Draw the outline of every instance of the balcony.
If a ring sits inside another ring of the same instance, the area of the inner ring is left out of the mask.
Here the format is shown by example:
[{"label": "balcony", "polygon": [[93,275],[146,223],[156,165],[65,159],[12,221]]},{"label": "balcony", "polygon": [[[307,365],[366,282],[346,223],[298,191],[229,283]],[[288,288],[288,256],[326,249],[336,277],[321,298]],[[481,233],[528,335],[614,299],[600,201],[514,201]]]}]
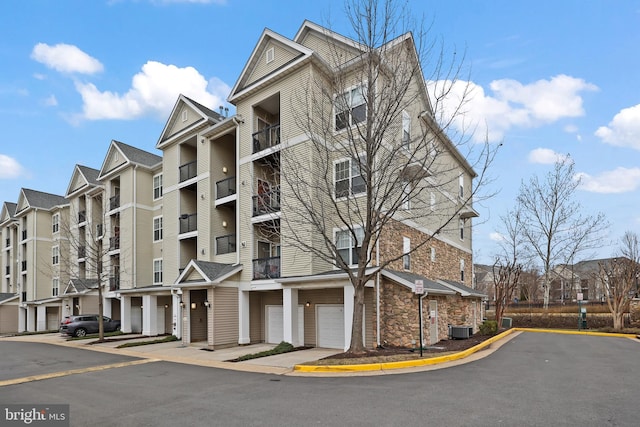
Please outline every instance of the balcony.
[{"label": "balcony", "polygon": [[110,196],[109,203],[109,210],[113,210],[119,208],[120,206],[120,198],[119,194],[111,197]]},{"label": "balcony", "polygon": [[111,291],[115,291],[120,289],[120,277],[118,276],[110,276],[109,279],[109,290]]},{"label": "balcony", "polygon": [[216,182],[216,199],[219,199],[236,194],[236,178],[235,176]]},{"label": "balcony", "polygon": [[120,241],[119,236],[115,237],[111,237],[109,240],[109,251],[112,251],[120,249]]},{"label": "balcony", "polygon": [[194,160],[188,163],[184,164],[179,167],[179,182],[183,182],[188,180],[197,176],[197,161]]},{"label": "balcony", "polygon": [[190,233],[188,232],[197,231],[197,212],[192,214],[184,214],[179,217],[179,234]]},{"label": "balcony", "polygon": [[21,261],[21,272],[26,272],[27,270],[27,261]]},{"label": "balcony", "polygon": [[216,254],[219,255],[236,252],[236,236],[237,235],[233,234],[228,235],[216,237]]},{"label": "balcony", "polygon": [[253,216],[257,216],[261,215],[275,212],[279,212],[281,208],[280,203],[280,188],[272,191],[266,192],[252,197],[253,205]]},{"label": "balcony", "polygon": [[81,259],[85,258],[86,256],[86,246],[83,245],[78,247],[78,258]]},{"label": "balcony", "polygon": [[86,210],[83,210],[78,212],[78,223],[82,223],[86,222]]},{"label": "balcony", "polygon": [[281,270],[280,265],[280,257],[271,257],[269,258],[261,258],[252,260],[253,268],[253,280],[279,278]]},{"label": "balcony", "polygon": [[257,153],[266,149],[280,144],[280,125],[281,124],[277,123],[252,134],[253,140],[253,153]]}]

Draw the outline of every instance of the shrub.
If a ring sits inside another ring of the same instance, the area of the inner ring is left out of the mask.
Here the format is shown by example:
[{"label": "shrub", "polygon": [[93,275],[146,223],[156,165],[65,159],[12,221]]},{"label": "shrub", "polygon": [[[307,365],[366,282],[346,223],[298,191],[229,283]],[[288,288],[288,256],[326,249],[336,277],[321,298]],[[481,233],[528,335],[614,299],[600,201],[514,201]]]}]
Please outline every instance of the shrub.
[{"label": "shrub", "polygon": [[480,325],[479,330],[481,335],[495,335],[498,331],[498,326],[497,321],[493,320],[486,320]]}]

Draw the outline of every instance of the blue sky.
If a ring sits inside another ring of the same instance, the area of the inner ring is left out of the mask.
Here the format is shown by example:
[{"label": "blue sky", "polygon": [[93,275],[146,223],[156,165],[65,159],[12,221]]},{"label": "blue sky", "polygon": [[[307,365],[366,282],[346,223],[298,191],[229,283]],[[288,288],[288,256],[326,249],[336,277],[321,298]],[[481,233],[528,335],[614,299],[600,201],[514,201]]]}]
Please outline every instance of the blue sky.
[{"label": "blue sky", "polygon": [[[154,152],[155,144],[179,92],[215,109],[224,102],[265,26],[291,39],[305,19],[332,26],[335,31],[351,35],[343,14],[343,0],[331,1],[140,0],[48,1],[0,2],[0,201],[16,201],[21,187],[64,195],[75,163],[99,168],[112,138]],[[412,12],[434,22],[431,34],[442,38],[452,51],[465,52],[475,96],[469,106],[469,118],[486,124],[493,143],[503,143],[491,172],[495,179],[488,190],[499,194],[475,206],[481,215],[473,232],[476,262],[490,263],[496,248],[497,221],[513,204],[521,181],[548,172],[557,156],[570,153],[583,180],[577,195],[587,214],[602,211],[612,224],[609,240],[617,241],[626,230],[640,231],[640,1],[522,0],[410,1]],[[610,256],[616,248],[605,241],[595,256]]]}]

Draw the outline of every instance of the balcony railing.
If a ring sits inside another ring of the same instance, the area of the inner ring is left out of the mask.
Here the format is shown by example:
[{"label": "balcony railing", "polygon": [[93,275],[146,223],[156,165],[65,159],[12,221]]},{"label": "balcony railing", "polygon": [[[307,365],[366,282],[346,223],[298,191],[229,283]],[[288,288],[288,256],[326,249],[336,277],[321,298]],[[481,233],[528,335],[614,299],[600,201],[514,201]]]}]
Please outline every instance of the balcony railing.
[{"label": "balcony railing", "polygon": [[22,230],[21,235],[22,240],[26,240],[27,238],[27,230]]},{"label": "balcony railing", "polygon": [[78,247],[78,258],[85,258],[86,256],[86,246],[83,245]]},{"label": "balcony railing", "polygon": [[224,198],[231,195],[236,194],[236,178],[235,176],[216,182],[216,199]]},{"label": "balcony railing", "polygon": [[197,212],[192,214],[184,214],[179,217],[179,233],[181,234],[191,232],[197,230]]},{"label": "balcony railing", "polygon": [[252,260],[253,268],[253,280],[263,279],[279,278],[281,270],[280,265],[280,257],[272,257],[268,258],[261,258]]},{"label": "balcony railing", "polygon": [[113,276],[109,277],[109,290],[112,291],[119,290],[120,288],[120,277],[118,276]]},{"label": "balcony railing", "polygon": [[109,203],[109,207],[111,211],[120,207],[120,196],[119,194],[111,197],[110,196]]},{"label": "balcony railing", "polygon": [[21,261],[21,271],[24,272],[27,270],[27,261]]},{"label": "balcony railing", "polygon": [[111,237],[109,240],[109,250],[111,251],[120,249],[120,238],[118,237]]},{"label": "balcony railing", "polygon": [[268,213],[278,212],[281,208],[280,203],[280,188],[272,191],[266,192],[252,197],[253,205],[253,216],[256,216]]},{"label": "balcony railing", "polygon": [[253,153],[256,153],[279,144],[280,144],[280,125],[279,123],[265,128],[259,131],[252,134],[253,140]]},{"label": "balcony railing", "polygon": [[86,222],[86,210],[83,210],[78,212],[78,223],[82,223]]},{"label": "balcony railing", "polygon": [[236,252],[236,236],[237,235],[233,234],[228,235],[216,237],[216,254],[220,255],[230,253]]},{"label": "balcony railing", "polygon": [[197,174],[197,161],[193,161],[184,164],[179,167],[179,182],[183,182],[190,179],[195,177]]},{"label": "balcony railing", "polygon": [[22,299],[23,303],[25,301],[27,301],[27,293],[28,292],[24,291],[20,294],[22,295]]}]

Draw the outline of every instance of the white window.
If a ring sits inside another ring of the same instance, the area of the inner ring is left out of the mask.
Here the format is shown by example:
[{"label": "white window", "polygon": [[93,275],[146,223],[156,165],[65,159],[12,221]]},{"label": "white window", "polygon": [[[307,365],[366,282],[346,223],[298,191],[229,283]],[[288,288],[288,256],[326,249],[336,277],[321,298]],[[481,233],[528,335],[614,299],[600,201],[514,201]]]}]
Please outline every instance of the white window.
[{"label": "white window", "polygon": [[435,262],[436,260],[436,252],[435,248],[431,247],[430,250],[430,257],[432,262]]},{"label": "white window", "polygon": [[344,129],[349,126],[365,121],[367,114],[364,90],[364,86],[358,86],[335,97],[335,130],[338,131]]},{"label": "white window", "polygon": [[410,257],[410,250],[411,252],[410,243],[410,238],[406,237],[403,237],[403,266],[404,270],[410,270],[411,266]]},{"label": "white window", "polygon": [[353,229],[356,238],[355,241],[351,234],[351,230],[340,230],[335,233],[336,249],[337,247],[338,254],[344,261],[348,265],[357,265],[359,261],[358,254],[360,248],[364,237],[364,230],[360,227]]},{"label": "white window", "polygon": [[153,238],[154,242],[161,241],[163,238],[163,218],[164,217],[160,216],[158,217],[154,217],[153,220]]},{"label": "white window", "polygon": [[156,200],[162,197],[163,195],[163,176],[164,175],[160,174],[159,175],[155,175],[153,178],[153,199]]},{"label": "white window", "polygon": [[435,193],[431,192],[430,195],[430,209],[433,213],[435,211],[436,203],[436,198]]},{"label": "white window", "polygon": [[270,47],[266,52],[266,62],[267,64],[273,61],[275,56],[274,47]]},{"label": "white window", "polygon": [[402,209],[407,210],[411,209],[411,194],[412,188],[411,183],[407,181],[403,181],[402,184],[403,197],[402,204]]},{"label": "white window", "polygon": [[58,233],[59,231],[59,225],[60,215],[57,213],[52,216],[52,232],[54,233]]},{"label": "white window", "polygon": [[411,135],[410,136],[411,120],[410,115],[405,111],[403,111],[402,116],[402,144],[405,148],[410,149]]},{"label": "white window", "polygon": [[460,240],[464,240],[464,236],[465,220],[462,218],[459,219],[459,224]]},{"label": "white window", "polygon": [[59,279],[57,278],[53,278],[52,281],[52,296],[54,296],[54,297],[59,295]]},{"label": "white window", "polygon": [[464,263],[464,259],[460,259],[460,281],[463,282],[464,282],[464,267],[465,267]]},{"label": "white window", "polygon": [[464,198],[464,176],[461,174],[460,173],[459,180],[459,196],[460,198]]},{"label": "white window", "polygon": [[339,161],[334,164],[335,176],[334,174],[335,190],[335,198],[346,197],[353,195],[360,194],[365,192],[365,184],[364,179],[361,174],[361,169],[365,164],[365,160],[362,156],[359,160],[347,159]]},{"label": "white window", "polygon": [[58,265],[59,263],[59,246],[53,246],[52,249],[52,265]]},{"label": "white window", "polygon": [[153,260],[153,283],[156,284],[161,284],[163,280],[163,260],[161,259],[157,259]]}]

